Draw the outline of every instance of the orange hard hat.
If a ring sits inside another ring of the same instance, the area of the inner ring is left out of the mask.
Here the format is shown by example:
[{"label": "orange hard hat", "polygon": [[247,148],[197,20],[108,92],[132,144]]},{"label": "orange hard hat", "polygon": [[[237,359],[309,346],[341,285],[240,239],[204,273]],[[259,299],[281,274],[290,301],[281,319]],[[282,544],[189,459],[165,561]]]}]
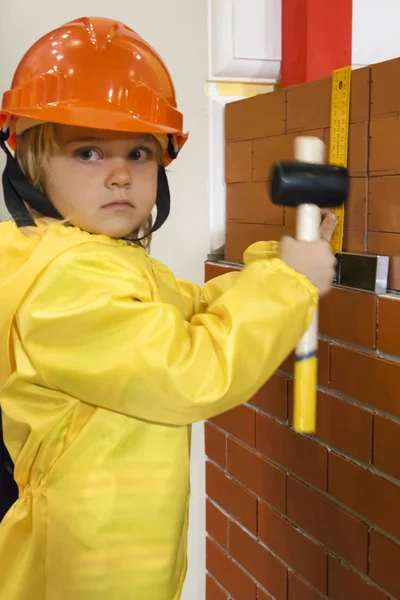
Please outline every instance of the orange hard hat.
[{"label": "orange hard hat", "polygon": [[75,19],[45,35],[30,48],[22,59],[15,73],[10,90],[4,93],[0,117],[15,125],[11,130],[18,130],[17,121],[51,122],[69,125],[127,132],[142,132],[169,137],[166,165],[172,160],[188,138],[183,132],[183,115],[178,111],[174,86],[170,75],[163,61],[153,48],[140,36],[121,22],[106,18],[92,17]]}]

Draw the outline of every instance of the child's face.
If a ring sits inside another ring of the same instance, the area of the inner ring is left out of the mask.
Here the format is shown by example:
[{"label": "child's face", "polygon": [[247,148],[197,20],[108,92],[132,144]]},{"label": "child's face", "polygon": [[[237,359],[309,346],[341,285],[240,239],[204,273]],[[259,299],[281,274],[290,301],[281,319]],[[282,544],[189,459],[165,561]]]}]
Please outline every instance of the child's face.
[{"label": "child's face", "polygon": [[108,235],[115,238],[126,237],[139,228],[148,218],[155,204],[157,191],[158,155],[158,143],[151,135],[113,132],[60,125],[56,125],[56,141],[59,150],[50,158],[45,183],[46,192],[54,205],[62,216],[73,224],[88,232]]}]

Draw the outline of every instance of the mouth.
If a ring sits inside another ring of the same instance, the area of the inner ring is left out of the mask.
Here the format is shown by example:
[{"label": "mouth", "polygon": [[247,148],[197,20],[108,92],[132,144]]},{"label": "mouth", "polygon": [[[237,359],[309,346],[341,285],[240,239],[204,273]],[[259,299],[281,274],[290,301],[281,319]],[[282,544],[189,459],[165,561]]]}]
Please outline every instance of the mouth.
[{"label": "mouth", "polygon": [[134,208],[134,206],[127,200],[117,200],[119,201],[114,201],[107,204],[103,206],[103,208],[111,210],[119,210],[117,211],[130,210]]}]

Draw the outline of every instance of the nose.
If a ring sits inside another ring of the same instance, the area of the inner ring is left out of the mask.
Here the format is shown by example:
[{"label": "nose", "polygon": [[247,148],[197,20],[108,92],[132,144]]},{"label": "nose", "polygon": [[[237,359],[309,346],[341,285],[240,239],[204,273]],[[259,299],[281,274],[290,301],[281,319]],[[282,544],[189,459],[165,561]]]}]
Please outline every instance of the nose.
[{"label": "nose", "polygon": [[128,162],[122,158],[113,160],[110,165],[106,180],[106,187],[110,189],[121,188],[126,189],[130,188],[132,182],[131,179],[131,174]]}]

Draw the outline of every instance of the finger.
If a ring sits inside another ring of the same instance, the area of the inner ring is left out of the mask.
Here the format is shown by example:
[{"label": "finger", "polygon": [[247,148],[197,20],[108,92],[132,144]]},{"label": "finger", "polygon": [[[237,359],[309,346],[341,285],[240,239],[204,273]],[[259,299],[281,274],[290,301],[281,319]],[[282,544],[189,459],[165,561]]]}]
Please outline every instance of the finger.
[{"label": "finger", "polygon": [[320,237],[324,240],[329,243],[331,240],[332,236],[337,224],[337,216],[333,213],[329,213],[324,219],[321,225],[320,230]]},{"label": "finger", "polygon": [[320,209],[321,217],[322,220],[327,216],[332,213],[330,209]]}]

